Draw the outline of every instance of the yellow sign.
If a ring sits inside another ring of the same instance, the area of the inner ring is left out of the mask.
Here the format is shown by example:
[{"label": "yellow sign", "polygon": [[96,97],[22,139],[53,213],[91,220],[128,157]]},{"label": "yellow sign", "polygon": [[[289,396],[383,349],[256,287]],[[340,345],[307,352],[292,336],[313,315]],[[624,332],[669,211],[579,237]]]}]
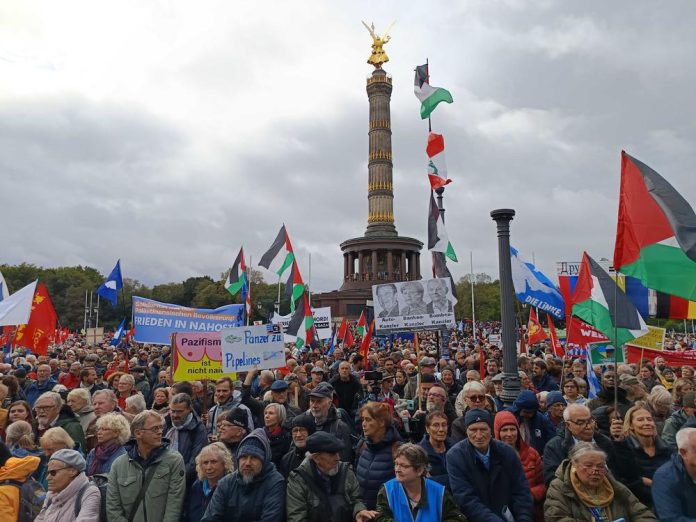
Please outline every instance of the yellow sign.
[{"label": "yellow sign", "polygon": [[226,375],[235,381],[237,373],[223,373],[221,347],[221,337],[219,332],[207,333],[192,332],[190,333],[177,333],[173,335],[172,344],[173,349],[172,380],[175,382],[205,380],[203,379],[216,380]]},{"label": "yellow sign", "polygon": [[649,332],[644,335],[634,339],[627,343],[633,346],[656,350],[663,350],[666,329],[660,327],[648,326]]}]

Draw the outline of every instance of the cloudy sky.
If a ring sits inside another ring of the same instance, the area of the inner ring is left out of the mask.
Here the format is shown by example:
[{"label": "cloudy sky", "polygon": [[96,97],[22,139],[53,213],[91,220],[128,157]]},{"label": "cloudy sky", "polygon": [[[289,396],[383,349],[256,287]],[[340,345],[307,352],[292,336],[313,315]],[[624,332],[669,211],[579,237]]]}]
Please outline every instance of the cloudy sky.
[{"label": "cloudy sky", "polygon": [[[392,115],[396,223],[400,234],[425,239],[429,188],[425,171],[427,124],[421,120],[412,87],[414,66],[430,59],[432,84],[450,89],[456,103],[439,107],[433,117],[434,131],[444,134],[451,184],[444,195],[449,236],[462,261],[451,268],[456,280],[469,271],[469,254],[473,251],[474,271],[497,275],[497,240],[490,210],[509,206],[518,212],[512,226],[512,243],[527,257],[553,276],[557,260],[579,260],[584,249],[597,258],[611,257],[615,238],[620,152],[623,148],[660,172],[691,202],[696,202],[696,113],[693,95],[696,82],[696,4],[687,0],[667,2],[444,1],[440,2],[366,1],[44,1],[17,0],[0,3],[0,165],[5,223],[0,232],[3,263],[25,262],[46,266],[90,265],[107,274],[120,256],[124,275],[151,285],[207,274],[216,277],[231,264],[241,244],[256,263],[285,221],[307,280],[310,252],[312,290],[330,290],[340,286],[343,268],[339,242],[364,233],[367,216],[367,100],[365,89],[371,40],[360,20],[373,21],[379,32],[395,19],[385,68],[393,77]],[[424,255],[422,273],[430,271],[429,256]]]}]

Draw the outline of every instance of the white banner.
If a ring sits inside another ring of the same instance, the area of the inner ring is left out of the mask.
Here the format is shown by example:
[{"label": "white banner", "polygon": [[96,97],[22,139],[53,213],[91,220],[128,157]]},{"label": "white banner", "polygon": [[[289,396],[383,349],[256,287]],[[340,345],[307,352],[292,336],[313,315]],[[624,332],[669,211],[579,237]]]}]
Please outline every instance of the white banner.
[{"label": "white banner", "polygon": [[267,325],[230,328],[221,330],[223,373],[242,372],[251,370],[255,367],[259,369],[267,369],[280,368],[286,366],[285,353],[285,348],[282,334]]},{"label": "white banner", "polygon": [[455,327],[454,306],[458,301],[452,294],[451,282],[450,278],[436,278],[412,281],[382,284],[372,286],[375,317],[375,326],[378,334],[386,333],[397,330],[414,329],[424,329],[436,327]]},{"label": "white banner", "polygon": [[[332,334],[331,323],[331,307],[322,307],[320,308],[312,308],[312,312],[314,319],[314,325],[316,329],[318,337],[321,340],[330,339]],[[271,318],[271,324],[281,324],[285,333],[290,322],[291,314],[285,316],[281,316],[274,314]],[[296,339],[294,336],[285,334],[284,342],[289,343],[294,343]]]}]

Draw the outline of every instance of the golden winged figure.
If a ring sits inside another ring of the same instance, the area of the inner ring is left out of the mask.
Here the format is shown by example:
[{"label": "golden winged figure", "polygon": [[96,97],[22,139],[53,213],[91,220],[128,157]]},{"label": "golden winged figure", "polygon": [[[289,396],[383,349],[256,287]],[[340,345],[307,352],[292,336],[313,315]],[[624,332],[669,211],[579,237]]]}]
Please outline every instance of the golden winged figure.
[{"label": "golden winged figure", "polygon": [[383,48],[384,45],[389,42],[391,38],[388,34],[395,22],[391,23],[381,37],[375,32],[374,22],[369,26],[362,20],[362,24],[366,27],[373,39],[372,52],[366,63],[373,64],[375,68],[380,68],[382,64],[388,62],[389,58]]}]

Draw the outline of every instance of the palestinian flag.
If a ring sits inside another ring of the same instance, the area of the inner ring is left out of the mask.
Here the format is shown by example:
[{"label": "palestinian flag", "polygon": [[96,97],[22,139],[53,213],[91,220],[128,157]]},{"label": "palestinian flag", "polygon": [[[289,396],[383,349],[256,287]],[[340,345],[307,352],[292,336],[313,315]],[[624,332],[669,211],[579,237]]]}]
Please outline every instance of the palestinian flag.
[{"label": "palestinian flag", "polygon": [[[608,273],[586,253],[584,253],[578,278],[572,298],[572,314],[580,318],[593,326],[613,342],[615,347],[621,347],[635,338],[647,333],[648,328],[637,310],[623,291],[621,291]],[[616,337],[614,333],[615,326],[617,331]]]},{"label": "palestinian flag", "polygon": [[432,191],[431,190],[430,207],[428,218],[428,249],[435,252],[442,252],[453,261],[458,262],[457,257],[452,245],[448,238],[444,223]]},{"label": "palestinian flag", "polygon": [[305,290],[305,285],[302,278],[295,260],[293,260],[291,271],[285,287],[285,294],[290,300],[290,305],[291,311],[295,310],[297,300],[301,297]]},{"label": "palestinian flag", "polygon": [[363,309],[357,323],[357,333],[361,336],[359,337],[364,338],[367,326],[365,314]]},{"label": "palestinian flag", "polygon": [[233,296],[237,294],[242,289],[247,286],[247,279],[246,266],[244,256],[243,247],[241,247],[237,257],[233,265],[228,274],[227,279],[224,284],[225,289]]},{"label": "palestinian flag", "polygon": [[428,175],[432,191],[433,190],[444,187],[453,181],[447,177],[447,169],[444,150],[444,139],[442,135],[431,132],[429,132],[426,150],[428,157]]},{"label": "palestinian flag", "polygon": [[280,278],[287,269],[292,267],[294,259],[294,252],[284,224],[279,231],[273,243],[268,250],[264,253],[259,262],[259,266],[261,266],[276,273]]},{"label": "palestinian flag", "polygon": [[549,336],[551,343],[552,350],[555,357],[564,357],[564,350],[558,338],[553,322],[552,317],[547,313],[546,313],[549,330]]},{"label": "palestinian flag", "polygon": [[438,278],[449,278],[451,283],[451,290],[453,295],[456,299],[456,286],[453,278],[447,266],[447,259],[444,253],[435,250],[431,251],[432,259],[432,269],[433,277]]},{"label": "palestinian flag", "polygon": [[314,320],[312,312],[309,303],[307,293],[304,291],[303,296],[295,310],[291,316],[289,324],[286,331],[287,334],[296,338],[295,345],[300,348],[311,343]]},{"label": "palestinian flag", "polygon": [[541,342],[547,339],[548,337],[537,317],[534,307],[530,307],[529,319],[527,328],[528,340],[529,345],[533,345],[537,343]]},{"label": "palestinian flag", "polygon": [[649,288],[690,300],[696,300],[696,215],[687,201],[663,178],[653,169],[622,151],[621,183],[617,233],[614,257],[614,266],[619,272],[638,278]]},{"label": "palestinian flag", "polygon": [[422,120],[428,118],[440,102],[452,103],[453,99],[449,91],[442,88],[432,87],[429,83],[429,79],[428,64],[416,66],[415,72],[414,89],[416,97],[421,101],[421,108],[420,112]]}]

